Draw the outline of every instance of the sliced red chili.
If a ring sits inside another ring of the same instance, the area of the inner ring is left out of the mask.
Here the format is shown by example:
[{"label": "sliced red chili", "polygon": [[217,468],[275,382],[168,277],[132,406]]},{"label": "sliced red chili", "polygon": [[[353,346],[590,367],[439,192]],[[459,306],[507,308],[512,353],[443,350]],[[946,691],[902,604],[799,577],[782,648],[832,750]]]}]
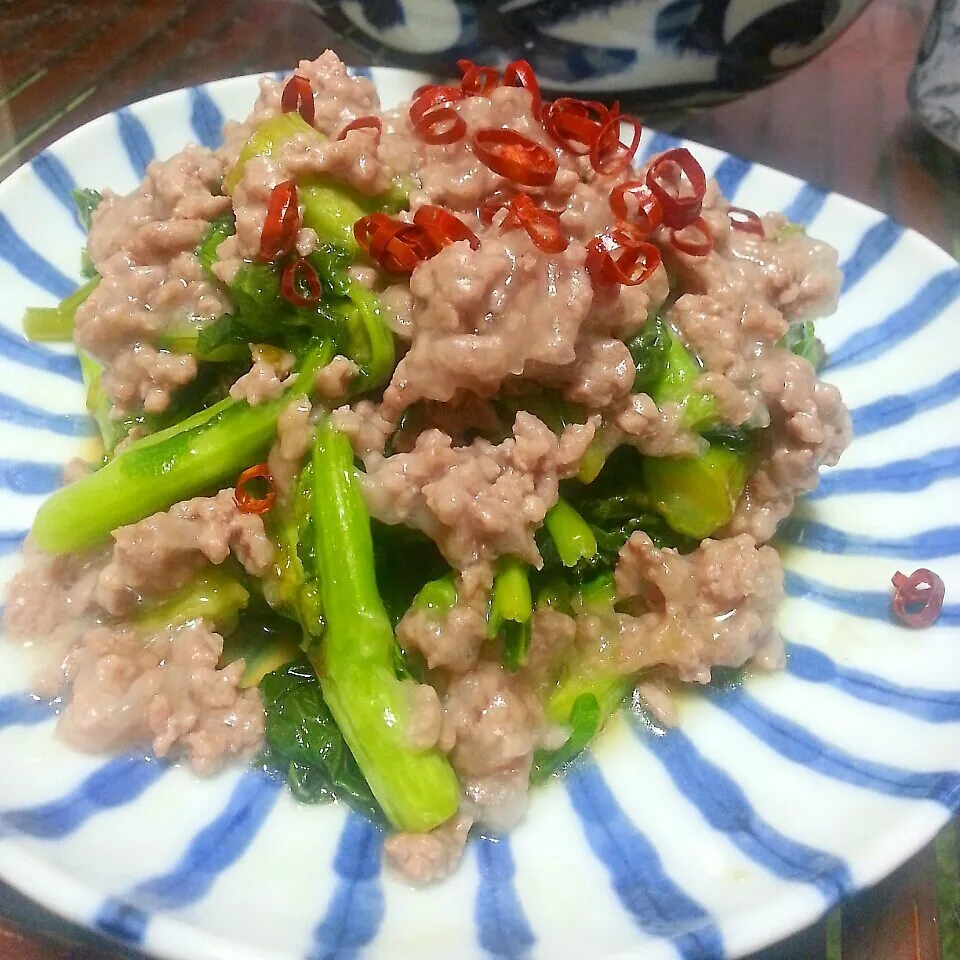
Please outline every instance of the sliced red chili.
[{"label": "sliced red chili", "polygon": [[544,252],[553,253],[561,252],[567,248],[569,240],[563,233],[558,219],[552,214],[540,209],[527,194],[519,194],[511,201],[511,208],[517,219],[526,231],[535,245]]},{"label": "sliced red chili", "polygon": [[414,216],[414,223],[422,229],[430,239],[437,250],[451,243],[467,239],[472,249],[476,250],[480,243],[479,239],[473,231],[459,218],[445,209],[437,206],[429,205],[424,205],[418,208]]},{"label": "sliced red chili", "polygon": [[275,260],[293,249],[300,226],[297,186],[293,180],[286,180],[274,187],[269,198],[264,224],[262,229],[259,256],[261,260],[267,262]]},{"label": "sliced red chili", "polygon": [[400,221],[381,213],[376,213],[359,219],[354,225],[354,234],[360,247],[386,270],[393,273],[408,274],[422,261],[430,258],[438,249],[421,226]]},{"label": "sliced red chili", "polygon": [[515,190],[508,188],[500,188],[489,194],[481,200],[477,212],[479,220],[490,225],[499,211],[506,208],[509,212],[508,216],[501,224],[502,229],[511,229],[519,226],[520,224],[512,208],[511,203],[516,194]]},{"label": "sliced red chili", "polygon": [[[262,514],[268,511],[274,504],[276,497],[273,478],[270,472],[268,465],[264,462],[251,467],[243,471],[237,481],[235,488],[235,501],[240,512],[256,514]],[[266,487],[266,493],[260,497],[254,496],[247,487],[250,482],[257,480],[263,481]]]},{"label": "sliced red chili", "polygon": [[[651,164],[646,173],[646,184],[662,206],[664,224],[672,228],[680,229],[692,223],[699,217],[706,188],[706,176],[701,166],[686,148],[675,148],[664,153]],[[683,193],[683,176],[688,180],[689,190]]]},{"label": "sliced red chili", "polygon": [[412,101],[409,110],[410,119],[415,124],[431,109],[438,106],[455,102],[463,99],[463,94],[458,88],[444,85],[433,84],[420,89]]},{"label": "sliced red chili", "polygon": [[510,62],[504,70],[502,84],[507,87],[514,86],[523,87],[531,93],[532,99],[531,109],[534,118],[540,119],[542,99],[538,82],[533,69],[528,61],[521,59]]},{"label": "sliced red chili", "polygon": [[500,84],[500,73],[491,66],[477,66],[471,60],[461,59],[457,63],[462,75],[460,90],[466,96],[477,96],[488,97],[493,90]]},{"label": "sliced red chili", "polygon": [[[612,211],[618,220],[627,222],[642,235],[650,235],[662,224],[663,212],[658,200],[642,180],[632,180],[619,183],[611,193],[609,202]],[[632,202],[628,203],[628,196]]]},{"label": "sliced red chili", "polygon": [[309,80],[301,75],[293,74],[284,86],[281,96],[281,109],[283,113],[298,112],[307,123],[312,125],[315,118],[315,103],[311,84]]},{"label": "sliced red chili", "polygon": [[732,228],[742,232],[753,234],[761,237],[765,237],[765,230],[761,219],[756,213],[748,209],[739,207],[730,207],[728,211],[728,215],[730,222]]},{"label": "sliced red chili", "polygon": [[[588,244],[586,266],[596,286],[613,286],[619,284],[633,286],[641,284],[651,276],[661,263],[660,251],[653,243],[638,241],[621,231],[615,230],[610,233],[598,236]],[[638,263],[642,268],[637,272]],[[619,251],[619,256],[613,255]]]},{"label": "sliced red chili", "polygon": [[367,129],[371,129],[375,131],[378,140],[382,130],[382,121],[379,117],[373,116],[363,116],[352,121],[343,128],[337,138],[338,141],[345,139],[348,133],[356,130]]},{"label": "sliced red chili", "polygon": [[713,248],[714,244],[713,237],[708,226],[702,217],[698,217],[694,222],[678,229],[673,227],[670,232],[670,240],[675,249],[682,253],[692,256],[699,257],[706,256]]},{"label": "sliced red chili", "polygon": [[312,306],[318,303],[322,294],[322,284],[315,269],[305,258],[298,257],[288,262],[284,268],[281,280],[281,290],[285,299],[295,306],[302,307]]},{"label": "sliced red chili", "polygon": [[558,164],[556,157],[543,146],[511,129],[495,128],[483,128],[475,132],[473,139],[474,152],[483,163],[494,172],[524,186],[549,186],[556,179]]},{"label": "sliced red chili", "polygon": [[891,578],[895,591],[892,601],[892,609],[897,618],[906,625],[917,628],[927,627],[936,622],[942,611],[945,592],[943,580],[935,573],[925,568],[919,568],[908,577],[899,571]]},{"label": "sliced red chili", "polygon": [[[642,126],[635,117],[628,115],[616,115],[611,117],[599,132],[590,149],[591,163],[596,173],[607,176],[617,175],[630,166],[639,147],[642,134]],[[620,138],[621,123],[629,123],[633,128],[633,135],[629,144],[623,144]]]},{"label": "sliced red chili", "polygon": [[466,134],[466,124],[450,104],[463,98],[461,91],[453,87],[438,85],[433,85],[422,91],[413,101],[409,109],[410,119],[423,140],[432,144],[448,144],[460,139]]},{"label": "sliced red chili", "polygon": [[592,146],[612,117],[610,110],[603,104],[598,101],[587,101],[566,97],[561,97],[544,107],[542,113],[542,121],[549,135],[566,151],[578,155],[589,155]]}]

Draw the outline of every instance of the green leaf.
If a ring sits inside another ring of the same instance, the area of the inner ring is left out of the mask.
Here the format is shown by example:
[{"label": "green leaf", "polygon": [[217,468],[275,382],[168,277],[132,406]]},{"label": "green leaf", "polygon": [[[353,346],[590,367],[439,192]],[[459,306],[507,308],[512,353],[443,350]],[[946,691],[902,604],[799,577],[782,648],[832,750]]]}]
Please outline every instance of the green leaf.
[{"label": "green leaf", "polygon": [[592,694],[581,694],[576,700],[570,713],[568,724],[572,732],[565,744],[555,750],[549,751],[539,749],[535,751],[530,777],[531,785],[543,785],[551,776],[561,774],[583,751],[600,729],[605,719],[596,696]]},{"label": "green leaf", "polygon": [[235,221],[232,214],[213,220],[209,229],[196,250],[196,255],[205,272],[210,276],[213,264],[219,259],[217,249],[224,240],[235,233]]},{"label": "green leaf", "polygon": [[636,372],[632,392],[650,394],[661,380],[665,371],[670,340],[667,334],[664,322],[657,314],[650,314],[640,333],[627,343],[636,368]]},{"label": "green leaf", "polygon": [[814,321],[796,321],[790,324],[787,332],[779,342],[778,346],[806,359],[811,363],[815,370],[819,371],[827,360],[827,353],[823,343],[816,337]]},{"label": "green leaf", "polygon": [[71,195],[75,203],[79,220],[84,230],[89,232],[93,212],[103,200],[103,196],[99,191],[87,188],[78,188],[71,191]]},{"label": "green leaf", "polygon": [[[323,697],[319,682],[310,667],[302,663],[297,663],[285,669],[269,674],[261,682],[260,691],[266,714],[266,741],[272,752],[281,757],[289,764],[295,764],[298,788],[310,787],[304,794],[319,795],[319,779],[324,778],[330,793],[349,804],[365,816],[379,823],[385,823],[385,818],[329,710]],[[302,768],[312,771],[307,777]]]}]

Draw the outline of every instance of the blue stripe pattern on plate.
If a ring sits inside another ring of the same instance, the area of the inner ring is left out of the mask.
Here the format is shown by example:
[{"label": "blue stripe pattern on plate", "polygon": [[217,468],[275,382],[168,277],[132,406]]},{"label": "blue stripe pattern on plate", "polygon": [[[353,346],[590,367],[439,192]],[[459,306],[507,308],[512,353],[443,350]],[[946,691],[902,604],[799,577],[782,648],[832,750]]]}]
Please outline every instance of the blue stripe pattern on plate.
[{"label": "blue stripe pattern on plate", "polygon": [[0,556],[5,556],[18,550],[28,534],[29,530],[21,530],[19,531],[0,531]]},{"label": "blue stripe pattern on plate", "polygon": [[17,693],[0,696],[0,730],[14,726],[26,726],[37,725],[53,718],[60,703],[60,699],[50,700],[44,700],[28,693]]},{"label": "blue stripe pattern on plate", "polygon": [[95,429],[92,420],[85,415],[57,414],[38,408],[0,393],[0,420],[26,427],[32,427],[67,436],[81,437],[94,435]]},{"label": "blue stripe pattern on plate", "polygon": [[[891,612],[892,586],[890,591],[857,591],[825,584],[800,575],[791,570],[784,570],[784,589],[788,596],[812,601],[824,607],[866,619],[896,623]],[[938,622],[928,629],[935,629],[939,626],[955,626],[960,624],[960,604],[944,604]]]},{"label": "blue stripe pattern on plate", "polygon": [[0,356],[22,365],[50,373],[66,377],[77,382],[83,382],[78,357],[74,354],[63,354],[55,352],[41,345],[32,343],[5,327],[0,326]]},{"label": "blue stripe pattern on plate", "polygon": [[846,294],[864,278],[889,252],[903,233],[905,229],[893,220],[885,217],[867,230],[861,238],[854,252],[841,267],[844,277],[841,293]]},{"label": "blue stripe pattern on plate", "polygon": [[77,183],[63,162],[53,154],[45,150],[31,161],[31,166],[38,177],[51,193],[70,214],[77,226],[82,228],[77,208],[72,196],[72,191],[77,189]]},{"label": "blue stripe pattern on plate", "polygon": [[918,414],[945,405],[960,397],[960,371],[954,371],[936,383],[905,393],[882,398],[850,411],[854,437],[862,437],[908,421]]},{"label": "blue stripe pattern on plate", "polygon": [[770,710],[752,696],[736,686],[709,689],[708,695],[713,703],[731,716],[771,749],[793,762],[834,779],[881,794],[907,799],[934,800],[953,810],[960,801],[960,774],[954,771],[918,772],[868,760],[850,753],[816,736],[801,726]]},{"label": "blue stripe pattern on plate", "polygon": [[733,201],[742,183],[752,168],[752,164],[736,156],[728,155],[720,162],[713,175],[722,193],[728,200]]},{"label": "blue stripe pattern on plate", "polygon": [[788,220],[805,226],[810,224],[820,212],[826,203],[829,193],[808,183],[804,183],[796,195],[783,211]]},{"label": "blue stripe pattern on plate", "polygon": [[591,848],[608,872],[613,890],[621,904],[639,926],[649,934],[670,940],[683,958],[723,957],[724,953],[722,938],[718,928],[707,912],[665,874],[657,850],[621,809],[592,758],[584,755],[567,773],[564,784]]},{"label": "blue stripe pattern on plate", "polygon": [[836,496],[869,493],[893,493],[912,492],[926,489],[938,481],[960,476],[960,447],[952,447],[933,451],[920,457],[897,460],[873,467],[837,469],[821,475],[817,489],[806,495],[806,500],[818,500]]},{"label": "blue stripe pattern on plate", "polygon": [[190,89],[189,93],[191,105],[190,119],[192,128],[198,143],[210,149],[215,149],[222,144],[222,128],[225,120],[222,113],[203,86]]},{"label": "blue stripe pattern on plate", "polygon": [[64,838],[81,826],[94,815],[132,802],[161,777],[169,768],[169,764],[164,761],[129,753],[107,762],[64,797],[44,804],[0,813],[0,824],[31,836],[48,840]]},{"label": "blue stripe pattern on plate", "polygon": [[936,275],[927,282],[907,304],[892,313],[878,324],[860,330],[831,351],[824,369],[834,370],[860,364],[885,354],[913,336],[930,322],[937,319],[947,307],[955,301],[960,293],[960,268],[951,268]]},{"label": "blue stripe pattern on plate", "polygon": [[656,155],[679,146],[683,142],[680,138],[664,133],[658,131],[654,135],[644,147],[640,154],[638,162],[641,163]]},{"label": "blue stripe pattern on plate", "polygon": [[234,788],[227,805],[217,817],[196,834],[175,866],[168,872],[139,883],[127,895],[106,901],[95,918],[94,925],[102,931],[130,942],[142,943],[150,913],[181,909],[202,899],[208,893],[219,876],[237,862],[246,851],[273,808],[282,787],[282,780],[259,769],[245,773]]},{"label": "blue stripe pattern on plate", "polygon": [[155,149],[151,138],[147,129],[141,120],[126,107],[115,114],[121,142],[132,167],[141,180],[146,176],[146,170],[149,163],[155,156]]},{"label": "blue stripe pattern on plate", "polygon": [[960,527],[945,527],[928,530],[903,538],[885,538],[849,533],[818,522],[794,517],[789,517],[780,524],[777,535],[778,539],[804,548],[830,554],[847,554],[902,557],[914,559],[935,558],[950,556],[960,552]]},{"label": "blue stripe pattern on plate", "polygon": [[21,277],[46,291],[58,299],[62,299],[74,291],[78,285],[75,281],[68,277],[30,246],[17,232],[6,215],[0,212],[0,258],[9,264]]},{"label": "blue stripe pattern on plate", "polygon": [[719,767],[704,757],[689,738],[677,728],[652,735],[634,714],[630,721],[632,729],[639,739],[661,763],[679,790],[697,809],[710,827],[726,836],[741,852],[773,874],[784,879],[814,886],[823,894],[827,904],[833,903],[854,887],[853,879],[845,863],[830,853],[806,845],[783,835],[759,816],[738,784]]},{"label": "blue stripe pattern on plate", "polygon": [[0,459],[0,488],[23,495],[39,495],[51,493],[62,484],[62,467],[58,464]]},{"label": "blue stripe pattern on plate", "polygon": [[960,722],[960,692],[899,685],[870,673],[842,666],[820,650],[805,644],[790,641],[787,645],[787,656],[786,672],[808,682],[828,685],[859,700],[900,712],[931,723],[945,723]]},{"label": "blue stripe pattern on plate", "polygon": [[307,960],[354,960],[362,949],[376,937],[384,915],[385,905],[380,879],[383,834],[375,825],[351,810],[343,829],[332,867],[338,878],[336,888],[323,918],[314,930],[314,945]]},{"label": "blue stripe pattern on plate", "polygon": [[488,836],[480,835],[473,842],[479,875],[475,914],[479,942],[485,953],[498,958],[522,958],[528,955],[535,942],[535,937],[519,901],[514,883],[515,866],[509,840],[506,836]]}]

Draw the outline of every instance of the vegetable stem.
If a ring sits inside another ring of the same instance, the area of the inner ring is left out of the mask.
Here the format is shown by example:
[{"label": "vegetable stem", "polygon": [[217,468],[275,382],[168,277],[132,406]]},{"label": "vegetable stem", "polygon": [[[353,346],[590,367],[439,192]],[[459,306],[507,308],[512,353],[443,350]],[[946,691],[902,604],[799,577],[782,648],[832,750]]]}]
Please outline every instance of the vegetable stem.
[{"label": "vegetable stem", "polygon": [[531,622],[533,614],[533,605],[526,564],[515,557],[503,557],[499,563],[494,582],[487,632],[489,637],[503,636],[502,663],[510,670],[516,672],[526,661],[531,643]]},{"label": "vegetable stem", "polygon": [[545,525],[556,547],[562,563],[567,568],[575,567],[580,560],[591,560],[597,555],[598,547],[595,535],[590,527],[577,511],[561,498],[557,502],[546,514]]},{"label": "vegetable stem", "polygon": [[95,277],[79,287],[65,298],[55,307],[29,307],[25,310],[22,321],[24,333],[27,339],[36,342],[66,342],[72,340],[76,310],[89,296],[100,282],[100,277]]}]

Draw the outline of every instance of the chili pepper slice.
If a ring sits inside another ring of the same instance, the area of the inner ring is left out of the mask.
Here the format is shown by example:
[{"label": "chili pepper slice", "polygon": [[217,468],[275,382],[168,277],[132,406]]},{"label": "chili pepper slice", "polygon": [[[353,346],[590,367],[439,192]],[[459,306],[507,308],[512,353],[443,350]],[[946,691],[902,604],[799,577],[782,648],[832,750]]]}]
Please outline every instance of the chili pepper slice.
[{"label": "chili pepper slice", "polygon": [[[646,173],[646,184],[661,205],[664,225],[679,230],[692,223],[699,217],[706,188],[706,176],[701,166],[687,148],[673,148],[664,153],[651,164]],[[681,196],[684,175],[691,189],[687,195]],[[678,181],[671,185],[669,178]]]},{"label": "chili pepper slice", "polygon": [[463,94],[458,88],[442,85],[431,85],[420,92],[412,102],[409,111],[409,118],[423,140],[432,144],[445,144],[454,142],[462,138],[466,132],[466,123],[449,104],[463,99]]},{"label": "chili pepper slice", "polygon": [[731,206],[728,211],[728,215],[730,222],[732,228],[742,232],[753,234],[761,237],[765,237],[765,230],[761,219],[756,213],[746,208],[736,207]]},{"label": "chili pepper slice", "polygon": [[274,187],[270,195],[261,237],[259,256],[262,261],[270,262],[291,251],[300,227],[300,218],[296,183],[291,179],[282,182]]},{"label": "chili pepper slice", "polygon": [[[660,251],[653,243],[635,240],[622,231],[615,230],[610,233],[598,236],[588,244],[586,266],[596,286],[613,286],[617,284],[632,286],[641,284],[653,274],[661,262]],[[643,264],[639,273],[635,270],[639,262]],[[619,250],[619,256],[613,256]]]},{"label": "chili pepper slice", "polygon": [[[276,499],[274,481],[266,462],[248,468],[242,472],[235,485],[235,501],[239,511],[243,513],[262,514],[270,510]],[[247,488],[249,482],[257,479],[265,481],[267,488],[266,494],[259,498],[253,496]]]},{"label": "chili pepper slice", "polygon": [[477,66],[472,61],[465,59],[457,60],[458,67],[462,73],[460,89],[465,96],[477,96],[488,97],[493,90],[500,84],[500,73],[491,66]]},{"label": "chili pepper slice", "polygon": [[590,153],[591,147],[613,115],[605,105],[597,101],[587,101],[566,97],[560,97],[542,109],[542,121],[549,135],[567,152],[582,156]]},{"label": "chili pepper slice", "polygon": [[523,87],[531,93],[532,99],[531,107],[534,118],[539,119],[541,115],[541,109],[542,99],[538,82],[533,69],[528,61],[520,59],[509,63],[504,70],[502,84],[507,87],[514,86]]},{"label": "chili pepper slice", "polygon": [[[610,118],[600,131],[591,145],[590,152],[591,163],[595,171],[599,174],[607,176],[617,175],[630,166],[639,147],[642,134],[642,126],[635,117],[628,115],[615,115]],[[633,137],[629,144],[623,144],[620,138],[621,123],[629,123],[633,128]]]},{"label": "chili pepper slice", "polygon": [[473,139],[474,152],[483,163],[494,172],[524,186],[549,186],[556,178],[558,167],[557,158],[541,145],[511,129],[495,128],[483,128],[475,132]]},{"label": "chili pepper slice", "polygon": [[315,103],[311,84],[309,80],[301,75],[293,74],[284,86],[281,96],[281,111],[285,113],[292,112],[298,112],[307,123],[312,125],[315,118]]},{"label": "chili pepper slice", "polygon": [[338,141],[345,139],[346,135],[350,132],[363,129],[371,129],[376,132],[378,140],[382,130],[382,121],[379,117],[373,116],[362,116],[352,121],[342,129],[337,138]]},{"label": "chili pepper slice", "polygon": [[441,207],[430,205],[424,205],[418,208],[414,216],[414,223],[422,229],[430,239],[437,250],[451,243],[462,240],[467,240],[473,250],[478,249],[480,242],[476,235],[465,223],[452,213]]},{"label": "chili pepper slice", "polygon": [[892,609],[897,618],[906,625],[917,628],[927,627],[936,622],[942,611],[945,589],[943,581],[937,574],[926,568],[919,568],[908,577],[899,571],[894,574],[891,581],[895,589],[892,601]]},{"label": "chili pepper slice", "polygon": [[708,226],[702,217],[698,217],[696,220],[682,228],[673,228],[670,232],[670,240],[675,249],[682,253],[696,257],[706,256],[713,248],[714,242]]},{"label": "chili pepper slice", "polygon": [[567,248],[569,240],[563,233],[557,217],[539,208],[527,194],[519,194],[511,201],[511,207],[519,222],[524,228],[535,245],[544,252],[553,253],[561,252]]},{"label": "chili pepper slice", "polygon": [[[663,222],[663,213],[659,202],[642,179],[621,182],[611,193],[609,202],[612,211],[618,220],[628,223],[643,235],[651,235]],[[632,208],[627,200],[628,196],[633,201]]]},{"label": "chili pepper slice", "polygon": [[302,307],[312,306],[318,303],[322,294],[322,284],[313,266],[304,257],[298,257],[288,262],[284,268],[281,280],[281,290],[285,299],[295,306]]}]

